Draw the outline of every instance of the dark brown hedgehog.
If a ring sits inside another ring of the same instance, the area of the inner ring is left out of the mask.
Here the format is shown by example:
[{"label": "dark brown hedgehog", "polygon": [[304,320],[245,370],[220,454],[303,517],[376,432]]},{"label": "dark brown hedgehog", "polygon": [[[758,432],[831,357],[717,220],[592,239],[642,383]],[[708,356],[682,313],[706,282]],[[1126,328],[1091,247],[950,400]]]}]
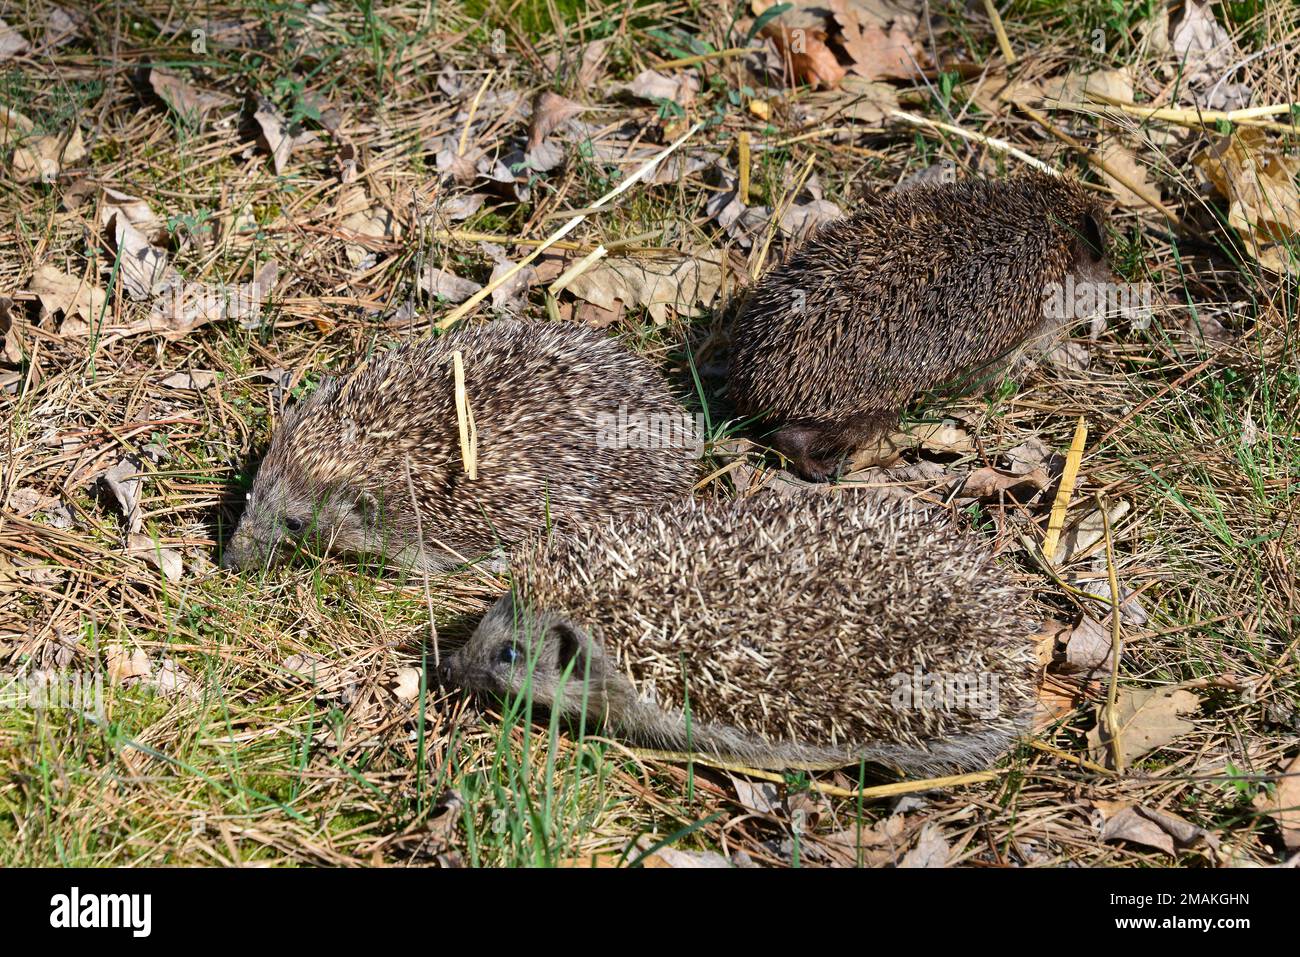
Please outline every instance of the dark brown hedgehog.
[{"label": "dark brown hedgehog", "polygon": [[[700,449],[693,422],[650,364],[591,329],[571,324],[500,320],[383,351],[341,381],[329,381],[285,416],[258,471],[246,508],[222,559],[226,567],[264,566],[306,537],[337,551],[381,554],[394,564],[438,569],[479,558],[548,525],[565,528],[689,494]],[[471,480],[463,463],[452,359],[457,351],[462,357],[466,397],[477,433],[477,476]]]},{"label": "dark brown hedgehog", "polygon": [[1034,701],[1036,666],[1028,639],[1034,630],[1026,596],[977,540],[915,508],[875,498],[812,495],[794,502],[774,496],[751,498],[725,508],[684,499],[665,510],[620,517],[520,549],[514,588],[489,611],[472,637],[448,662],[448,679],[471,690],[531,696],[533,702],[588,721],[641,747],[702,754],[758,767],[830,767],[865,761],[918,775],[982,766],[1007,749],[1024,729]]},{"label": "dark brown hedgehog", "polygon": [[1018,345],[1054,334],[1065,322],[1051,294],[1072,282],[1109,283],[1115,280],[1103,253],[1104,213],[1076,181],[1035,171],[1000,182],[973,180],[922,185],[874,198],[851,216],[824,226],[756,286],[734,324],[728,390],[739,414],[777,427],[770,441],[804,477],[817,480],[833,475],[846,455],[894,427],[903,408],[916,393],[945,385],[962,391],[991,379],[993,371]]}]

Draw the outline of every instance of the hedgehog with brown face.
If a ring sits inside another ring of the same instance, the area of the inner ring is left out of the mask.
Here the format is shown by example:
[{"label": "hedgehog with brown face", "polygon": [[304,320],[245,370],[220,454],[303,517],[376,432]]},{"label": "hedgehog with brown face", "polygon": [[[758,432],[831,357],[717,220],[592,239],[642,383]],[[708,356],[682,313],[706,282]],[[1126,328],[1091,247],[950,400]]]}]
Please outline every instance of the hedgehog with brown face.
[{"label": "hedgehog with brown face", "polygon": [[999,183],[978,180],[921,185],[875,198],[849,217],[825,225],[757,285],[734,323],[728,391],[738,413],[776,427],[769,441],[807,478],[819,480],[834,474],[845,456],[893,427],[905,405],[919,392],[946,385],[960,391],[989,382],[995,369],[1022,343],[1051,336],[1070,319],[1059,290],[1102,288],[1115,281],[1103,253],[1104,214],[1076,181],[1041,173],[1025,173]]},{"label": "hedgehog with brown face", "polygon": [[[569,528],[626,510],[652,506],[689,493],[700,448],[692,421],[650,363],[589,328],[568,324],[499,320],[383,351],[341,381],[328,381],[284,417],[259,468],[246,508],[221,560],[227,567],[265,566],[304,541],[342,552],[379,554],[395,565],[439,569],[480,558],[543,527]],[[461,354],[466,400],[477,438],[476,477],[470,478],[463,458],[453,355]]]},{"label": "hedgehog with brown face", "polygon": [[617,518],[522,548],[513,590],[494,606],[448,665],[448,679],[471,690],[519,696],[647,748],[702,754],[755,767],[830,767],[865,761],[918,775],[986,765],[1011,746],[1025,727],[1034,702],[1036,667],[1028,637],[1034,631],[1026,594],[975,539],[917,509],[885,500],[811,495],[794,503],[774,496],[746,499],[728,508],[684,500],[665,510]]}]

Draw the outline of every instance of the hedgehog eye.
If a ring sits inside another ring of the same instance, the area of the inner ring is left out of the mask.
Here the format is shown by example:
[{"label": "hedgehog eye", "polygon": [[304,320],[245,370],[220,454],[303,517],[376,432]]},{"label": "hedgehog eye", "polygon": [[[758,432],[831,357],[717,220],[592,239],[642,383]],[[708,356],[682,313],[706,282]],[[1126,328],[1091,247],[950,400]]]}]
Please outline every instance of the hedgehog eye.
[{"label": "hedgehog eye", "polygon": [[286,517],[285,521],[285,525],[288,531],[293,534],[298,534],[303,531],[305,524],[303,520],[295,517]]},{"label": "hedgehog eye", "polygon": [[498,661],[500,664],[511,665],[515,663],[520,656],[519,651],[514,643],[507,643],[502,646],[498,654]]}]

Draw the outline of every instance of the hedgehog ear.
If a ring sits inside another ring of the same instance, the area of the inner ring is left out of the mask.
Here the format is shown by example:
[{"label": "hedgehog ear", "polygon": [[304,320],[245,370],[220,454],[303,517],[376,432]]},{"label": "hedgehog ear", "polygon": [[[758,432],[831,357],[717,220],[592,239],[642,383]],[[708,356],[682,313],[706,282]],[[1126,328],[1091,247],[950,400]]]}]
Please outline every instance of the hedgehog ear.
[{"label": "hedgehog ear", "polygon": [[1094,263],[1101,263],[1105,257],[1105,246],[1104,237],[1105,231],[1103,214],[1097,209],[1089,209],[1081,219],[1077,241],[1081,255]]},{"label": "hedgehog ear", "polygon": [[557,671],[562,671],[573,663],[573,674],[580,675],[585,671],[585,663],[582,659],[583,640],[575,628],[564,621],[551,626],[550,635],[556,656],[555,664]]},{"label": "hedgehog ear", "polygon": [[354,503],[356,508],[362,515],[367,523],[374,524],[379,520],[379,505],[374,495],[366,490],[362,490],[357,496]]}]

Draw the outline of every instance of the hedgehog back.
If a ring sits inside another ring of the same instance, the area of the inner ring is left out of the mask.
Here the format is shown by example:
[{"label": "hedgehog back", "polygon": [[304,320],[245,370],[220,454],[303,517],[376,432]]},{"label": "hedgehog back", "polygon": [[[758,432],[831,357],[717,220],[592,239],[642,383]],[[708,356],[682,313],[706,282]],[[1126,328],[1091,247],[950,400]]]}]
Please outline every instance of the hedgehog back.
[{"label": "hedgehog back", "polygon": [[[847,496],[812,496],[794,503],[773,496],[748,499],[727,508],[687,501],[660,512],[607,521],[565,539],[533,543],[521,558],[522,594],[530,607],[562,614],[587,628],[642,695],[677,713],[689,706],[693,721],[725,724],[773,740],[820,742],[835,746],[875,740],[914,745],[972,730],[1015,726],[1033,689],[1027,636],[1033,631],[1022,592],[976,540],[905,505]],[[900,675],[909,680],[919,673],[996,677],[1001,704],[997,716],[893,706]]]},{"label": "hedgehog back", "polygon": [[[592,329],[571,324],[497,320],[437,338],[414,341],[376,355],[342,381],[327,384],[290,415],[276,433],[262,469],[281,470],[314,489],[365,488],[379,500],[395,533],[413,540],[416,532],[406,471],[407,462],[425,537],[464,553],[481,553],[501,541],[512,542],[546,523],[575,524],[689,493],[695,465],[682,449],[599,446],[603,415],[616,417],[620,411],[683,416],[683,410],[653,366]],[[465,472],[456,409],[452,353],[462,355],[467,398],[477,431],[477,477],[471,480]]]},{"label": "hedgehog back", "polygon": [[998,183],[980,180],[922,185],[874,198],[849,217],[825,225],[758,283],[735,324],[729,389],[741,415],[830,421],[882,410],[899,410],[917,391],[945,383],[1010,351],[1044,325],[1044,296],[1048,283],[1061,282],[1076,260],[1087,217],[1100,215],[1082,187],[1070,179],[1027,172]]}]

